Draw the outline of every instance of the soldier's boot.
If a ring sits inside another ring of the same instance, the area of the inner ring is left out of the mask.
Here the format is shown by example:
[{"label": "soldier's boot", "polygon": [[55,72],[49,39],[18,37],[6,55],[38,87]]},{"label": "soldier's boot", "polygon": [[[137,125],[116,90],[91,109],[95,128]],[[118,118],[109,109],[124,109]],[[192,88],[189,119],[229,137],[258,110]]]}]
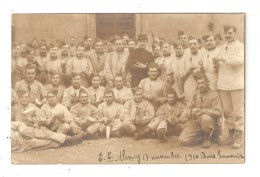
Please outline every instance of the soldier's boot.
[{"label": "soldier's boot", "polygon": [[211,136],[212,138],[213,131],[208,133],[205,132],[204,135],[204,141],[202,146],[203,148],[207,148],[211,147],[211,143],[212,145],[211,140]]},{"label": "soldier's boot", "polygon": [[146,128],[145,130],[139,133],[134,133],[134,138],[137,140],[145,138],[146,136],[152,132],[152,129],[150,128]]},{"label": "soldier's boot", "polygon": [[243,145],[243,139],[242,141],[243,137],[243,132],[239,130],[235,130],[235,138],[234,142],[232,146],[233,149],[238,149],[242,147]]},{"label": "soldier's boot", "polygon": [[62,144],[67,146],[74,145],[82,143],[83,136],[81,135],[83,134],[77,134],[79,135],[70,136],[66,135],[65,140],[66,141]]},{"label": "soldier's boot", "polygon": [[235,140],[235,130],[233,129],[229,129],[229,135],[225,142],[222,144],[226,145],[230,145],[234,144]]},{"label": "soldier's boot", "polygon": [[157,132],[157,136],[161,141],[162,142],[167,142],[166,132],[165,128],[160,128],[162,129],[158,129]]}]

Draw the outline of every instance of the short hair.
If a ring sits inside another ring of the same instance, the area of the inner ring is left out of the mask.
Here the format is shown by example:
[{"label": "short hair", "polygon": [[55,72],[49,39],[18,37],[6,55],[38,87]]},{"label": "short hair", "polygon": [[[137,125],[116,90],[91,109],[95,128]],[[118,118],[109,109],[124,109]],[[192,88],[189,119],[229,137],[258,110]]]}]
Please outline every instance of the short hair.
[{"label": "short hair", "polygon": [[155,42],[155,43],[152,44],[152,49],[154,49],[161,46],[159,44]]},{"label": "short hair", "polygon": [[176,48],[183,45],[182,44],[180,41],[175,41],[173,44],[174,48]]},{"label": "short hair", "polygon": [[81,96],[81,94],[87,93],[85,94],[89,95],[87,90],[83,88],[80,88],[79,92],[79,96]]},{"label": "short hair", "polygon": [[131,38],[129,38],[128,41],[128,43],[133,41],[136,45],[136,40]]},{"label": "short hair", "polygon": [[58,94],[58,90],[56,89],[50,89],[49,91],[48,89],[47,95],[50,94],[50,93],[55,95],[56,97]]},{"label": "short hair", "polygon": [[99,77],[101,80],[101,76],[100,75],[96,73],[92,73],[90,76],[90,80],[94,79],[95,77]]},{"label": "short hair", "polygon": [[49,72],[50,76],[53,77],[53,76],[58,75],[60,77],[59,73],[51,69]]},{"label": "short hair", "polygon": [[84,51],[85,49],[85,47],[83,42],[79,42],[78,44],[77,42],[76,49],[76,50],[80,47],[84,47]]},{"label": "short hair", "polygon": [[170,46],[169,42],[165,41],[164,41],[160,43],[160,47],[161,47],[166,44],[168,44]]},{"label": "short hair", "polygon": [[121,77],[124,81],[124,78],[122,74],[117,73],[114,77],[114,78],[119,77]]},{"label": "short hair", "polygon": [[158,71],[159,67],[157,63],[153,62],[148,65],[148,70],[151,68],[157,68]]},{"label": "short hair", "polygon": [[175,89],[171,88],[167,89],[167,95],[171,94],[175,94],[173,95],[177,96],[177,93]]},{"label": "short hair", "polygon": [[124,34],[123,37],[126,36],[129,38],[129,35],[128,34]]},{"label": "short hair", "polygon": [[207,82],[209,82],[208,77],[203,73],[200,74],[196,76],[198,77],[193,78],[196,80],[197,83],[197,81],[202,79],[203,80]]},{"label": "short hair", "polygon": [[117,35],[115,35],[114,40],[115,43],[117,40],[123,40],[123,38]]},{"label": "short hair", "polygon": [[216,40],[216,36],[212,34],[205,34],[207,35],[203,35],[202,38],[202,39],[206,42],[208,38],[210,38],[212,35],[215,41]]},{"label": "short hair", "polygon": [[21,97],[27,93],[28,93],[28,91],[24,89],[19,89],[18,91],[17,89],[16,95],[17,93],[18,97]]},{"label": "short hair", "polygon": [[57,43],[50,43],[48,47],[49,47],[49,49],[57,47],[55,48],[58,48],[59,47]]},{"label": "short hair", "polygon": [[85,41],[90,38],[92,38],[88,35],[84,35],[83,40],[84,41]]},{"label": "short hair", "polygon": [[39,48],[43,47],[44,46],[45,46],[47,50],[48,48],[47,43],[42,42],[42,43],[39,44]]},{"label": "short hair", "polygon": [[25,66],[25,71],[28,69],[35,69],[36,71],[36,66],[37,65],[33,64],[30,63]]},{"label": "short hair", "polygon": [[76,37],[74,36],[70,36],[70,39],[73,39],[71,38],[76,39]]},{"label": "short hair", "polygon": [[224,28],[224,32],[226,32],[230,30],[230,29],[234,29],[233,30],[236,34],[237,28],[236,30],[236,26],[234,26],[226,24],[225,26],[224,24],[223,30]]},{"label": "short hair", "polygon": [[75,77],[80,76],[80,73],[76,72],[72,72],[71,75],[71,79],[73,79]]},{"label": "short hair", "polygon": [[190,41],[191,40],[196,40],[198,43],[198,38],[197,38],[194,36],[189,36],[188,40]]},{"label": "short hair", "polygon": [[134,94],[139,91],[143,92],[142,88],[138,87],[135,87],[131,89],[132,93]]},{"label": "short hair", "polygon": [[94,45],[99,42],[101,42],[103,45],[103,42],[100,38],[96,37],[93,43]]},{"label": "short hair", "polygon": [[107,87],[104,92],[104,96],[106,94],[112,93],[114,96],[114,90],[113,92],[112,88]]}]

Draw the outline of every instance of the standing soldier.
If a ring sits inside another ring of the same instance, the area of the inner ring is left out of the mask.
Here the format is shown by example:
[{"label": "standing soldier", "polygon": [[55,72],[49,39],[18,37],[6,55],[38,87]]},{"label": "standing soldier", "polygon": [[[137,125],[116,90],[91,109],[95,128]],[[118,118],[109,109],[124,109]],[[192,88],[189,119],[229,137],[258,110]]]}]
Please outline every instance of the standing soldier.
[{"label": "standing soldier", "polygon": [[170,73],[172,72],[172,68],[173,54],[172,56],[171,51],[169,43],[164,42],[161,47],[161,51],[163,55],[162,57],[158,57],[155,61],[155,63],[157,63],[159,67],[160,71],[160,79],[163,81],[167,80],[166,79],[166,74]]},{"label": "standing soldier", "polygon": [[229,138],[227,144],[233,144],[232,147],[235,148],[241,148],[243,144],[244,117],[244,45],[237,39],[236,34],[236,27],[234,26],[225,25],[224,28],[225,36],[227,43],[222,46],[220,54],[215,60],[218,66],[218,80],[217,85],[224,110],[226,120],[229,130]]},{"label": "standing soldier", "polygon": [[115,51],[108,54],[107,57],[105,64],[104,73],[108,83],[110,84],[108,85],[113,85],[115,75],[117,74],[121,74],[129,87],[130,85],[131,78],[131,74],[126,68],[126,62],[128,58],[129,54],[128,52],[124,52],[123,43],[123,41],[121,37],[117,37],[115,41]]},{"label": "standing soldier", "polygon": [[87,88],[90,85],[89,80],[91,73],[93,73],[93,68],[91,63],[88,58],[87,60],[84,56],[85,47],[84,47],[83,43],[79,43],[76,48],[76,56],[71,61],[67,63],[67,74],[71,75],[74,72],[80,74],[81,82],[82,85]]},{"label": "standing soldier", "polygon": [[147,67],[149,63],[154,62],[154,58],[151,52],[147,51],[146,48],[148,43],[148,39],[147,35],[143,34],[142,35],[138,35],[138,46],[140,47],[131,52],[127,61],[127,67],[130,71],[132,75],[131,83],[131,87],[136,87],[138,86],[140,81],[148,76],[147,73],[148,69]]},{"label": "standing soldier", "polygon": [[106,84],[106,78],[104,72],[105,62],[107,57],[107,53],[104,52],[103,47],[103,41],[99,39],[97,39],[94,44],[94,47],[95,51],[90,52],[88,55],[90,61],[93,67],[93,73],[98,74],[99,74],[101,78],[101,82],[103,86]]},{"label": "standing soldier", "polygon": [[206,35],[202,37],[205,41],[207,50],[205,52],[202,56],[203,71],[204,71],[209,80],[209,88],[214,91],[218,90],[217,89],[217,81],[218,75],[217,68],[215,67],[213,58],[217,57],[218,56],[220,52],[220,48],[217,48],[216,45],[216,41],[214,35]]}]

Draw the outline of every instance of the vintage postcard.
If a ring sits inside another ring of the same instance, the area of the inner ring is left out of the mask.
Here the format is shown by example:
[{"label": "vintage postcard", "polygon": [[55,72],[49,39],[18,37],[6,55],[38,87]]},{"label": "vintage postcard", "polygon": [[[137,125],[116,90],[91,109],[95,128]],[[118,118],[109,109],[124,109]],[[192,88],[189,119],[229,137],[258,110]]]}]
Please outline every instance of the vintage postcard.
[{"label": "vintage postcard", "polygon": [[230,163],[240,164],[245,162],[245,118],[244,109],[245,99],[244,95],[245,81],[245,13],[205,13],[201,14],[177,13],[147,13],[139,14],[133,13],[57,14],[37,13],[26,14],[12,13],[11,83],[12,87],[11,128],[11,164],[194,164],[201,163],[205,164]]}]

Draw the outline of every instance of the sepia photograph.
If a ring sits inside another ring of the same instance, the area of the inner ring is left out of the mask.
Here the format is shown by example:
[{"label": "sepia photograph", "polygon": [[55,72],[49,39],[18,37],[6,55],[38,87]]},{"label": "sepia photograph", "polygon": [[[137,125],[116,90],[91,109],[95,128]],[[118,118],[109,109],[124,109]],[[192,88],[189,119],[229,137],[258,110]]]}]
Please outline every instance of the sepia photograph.
[{"label": "sepia photograph", "polygon": [[240,13],[52,13],[12,13],[11,18],[11,109],[11,138],[11,164],[179,164],[245,164],[245,92],[245,27],[246,13]]}]

